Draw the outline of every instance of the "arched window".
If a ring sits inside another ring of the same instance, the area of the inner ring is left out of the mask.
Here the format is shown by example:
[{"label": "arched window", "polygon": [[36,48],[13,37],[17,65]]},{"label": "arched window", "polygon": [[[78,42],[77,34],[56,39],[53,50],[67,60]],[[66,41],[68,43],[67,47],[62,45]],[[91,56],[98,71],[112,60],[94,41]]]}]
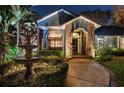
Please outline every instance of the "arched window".
[{"label": "arched window", "polygon": [[49,31],[48,35],[48,39],[47,46],[48,44],[48,49],[53,50],[61,50],[63,46],[62,37],[62,35],[60,31],[56,30],[51,30],[53,31]]}]

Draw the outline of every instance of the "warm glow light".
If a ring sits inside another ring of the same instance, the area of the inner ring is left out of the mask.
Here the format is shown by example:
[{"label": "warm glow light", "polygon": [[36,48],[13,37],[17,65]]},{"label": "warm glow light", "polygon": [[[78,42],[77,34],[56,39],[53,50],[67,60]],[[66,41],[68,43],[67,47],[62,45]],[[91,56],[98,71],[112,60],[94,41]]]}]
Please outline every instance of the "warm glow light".
[{"label": "warm glow light", "polygon": [[79,34],[77,33],[73,33],[73,38],[79,38]]},{"label": "warm glow light", "polygon": [[123,49],[124,49],[124,38],[121,38],[120,41],[120,48]]},{"label": "warm glow light", "polygon": [[62,34],[59,32],[61,31],[53,30],[49,32],[48,37],[48,46],[52,48],[58,48],[62,47]]},{"label": "warm glow light", "polygon": [[103,40],[103,38],[97,38],[98,41]]}]

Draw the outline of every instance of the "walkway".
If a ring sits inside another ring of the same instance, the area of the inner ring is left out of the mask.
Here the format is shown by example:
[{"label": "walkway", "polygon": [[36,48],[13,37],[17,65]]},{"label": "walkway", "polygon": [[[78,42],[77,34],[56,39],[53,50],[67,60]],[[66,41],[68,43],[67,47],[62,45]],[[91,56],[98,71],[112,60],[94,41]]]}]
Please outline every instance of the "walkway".
[{"label": "walkway", "polygon": [[69,65],[69,68],[67,80],[67,87],[96,87],[109,86],[110,77],[108,73],[105,69],[104,67],[97,63],[92,61],[92,60],[80,58],[75,58],[69,61],[68,60]]}]

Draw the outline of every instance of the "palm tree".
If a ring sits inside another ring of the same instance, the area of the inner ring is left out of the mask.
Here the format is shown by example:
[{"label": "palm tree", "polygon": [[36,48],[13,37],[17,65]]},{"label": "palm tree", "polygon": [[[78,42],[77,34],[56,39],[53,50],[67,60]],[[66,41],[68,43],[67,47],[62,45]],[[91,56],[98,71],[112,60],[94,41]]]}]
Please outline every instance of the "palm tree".
[{"label": "palm tree", "polygon": [[[13,18],[13,23],[15,23],[16,24],[16,29],[17,29],[17,44],[16,44],[16,47],[18,51],[17,52],[17,56],[19,56],[19,49],[18,50],[19,42],[20,42],[20,29],[21,29],[21,26],[25,22],[26,19],[31,20],[30,17],[33,14],[28,10],[29,6],[18,6],[18,5],[15,5],[15,6],[12,5],[11,8],[12,8],[12,12],[14,16],[14,18]],[[29,17],[28,16],[29,16]],[[28,17],[28,18],[27,17]]]},{"label": "palm tree", "polygon": [[[18,55],[19,53],[19,48],[18,48],[20,40],[20,36],[21,24],[22,26],[25,22],[29,22],[33,23],[31,22],[37,23],[34,21],[36,21],[34,17],[34,14],[29,11],[28,8],[31,6],[25,6],[14,5],[10,6],[0,6],[0,11],[1,9],[0,14],[0,39],[2,39],[6,41],[7,41],[8,34],[7,36],[10,27],[13,25],[15,25],[17,30],[17,37],[16,35],[17,39],[16,47],[17,49],[17,56],[20,56]],[[7,46],[7,43],[6,44]]]}]

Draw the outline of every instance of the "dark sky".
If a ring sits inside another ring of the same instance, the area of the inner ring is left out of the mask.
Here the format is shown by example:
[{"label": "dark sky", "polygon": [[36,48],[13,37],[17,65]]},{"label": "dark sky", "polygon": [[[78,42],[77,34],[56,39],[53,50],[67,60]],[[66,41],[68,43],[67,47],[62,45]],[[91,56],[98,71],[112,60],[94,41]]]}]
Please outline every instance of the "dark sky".
[{"label": "dark sky", "polygon": [[58,9],[63,8],[73,12],[77,14],[78,14],[82,11],[91,10],[91,11],[100,8],[98,9],[105,10],[111,10],[112,8],[112,6],[108,5],[41,5],[37,6],[33,6],[32,5],[31,10],[33,10],[37,12],[42,16],[44,16],[57,10]]}]

